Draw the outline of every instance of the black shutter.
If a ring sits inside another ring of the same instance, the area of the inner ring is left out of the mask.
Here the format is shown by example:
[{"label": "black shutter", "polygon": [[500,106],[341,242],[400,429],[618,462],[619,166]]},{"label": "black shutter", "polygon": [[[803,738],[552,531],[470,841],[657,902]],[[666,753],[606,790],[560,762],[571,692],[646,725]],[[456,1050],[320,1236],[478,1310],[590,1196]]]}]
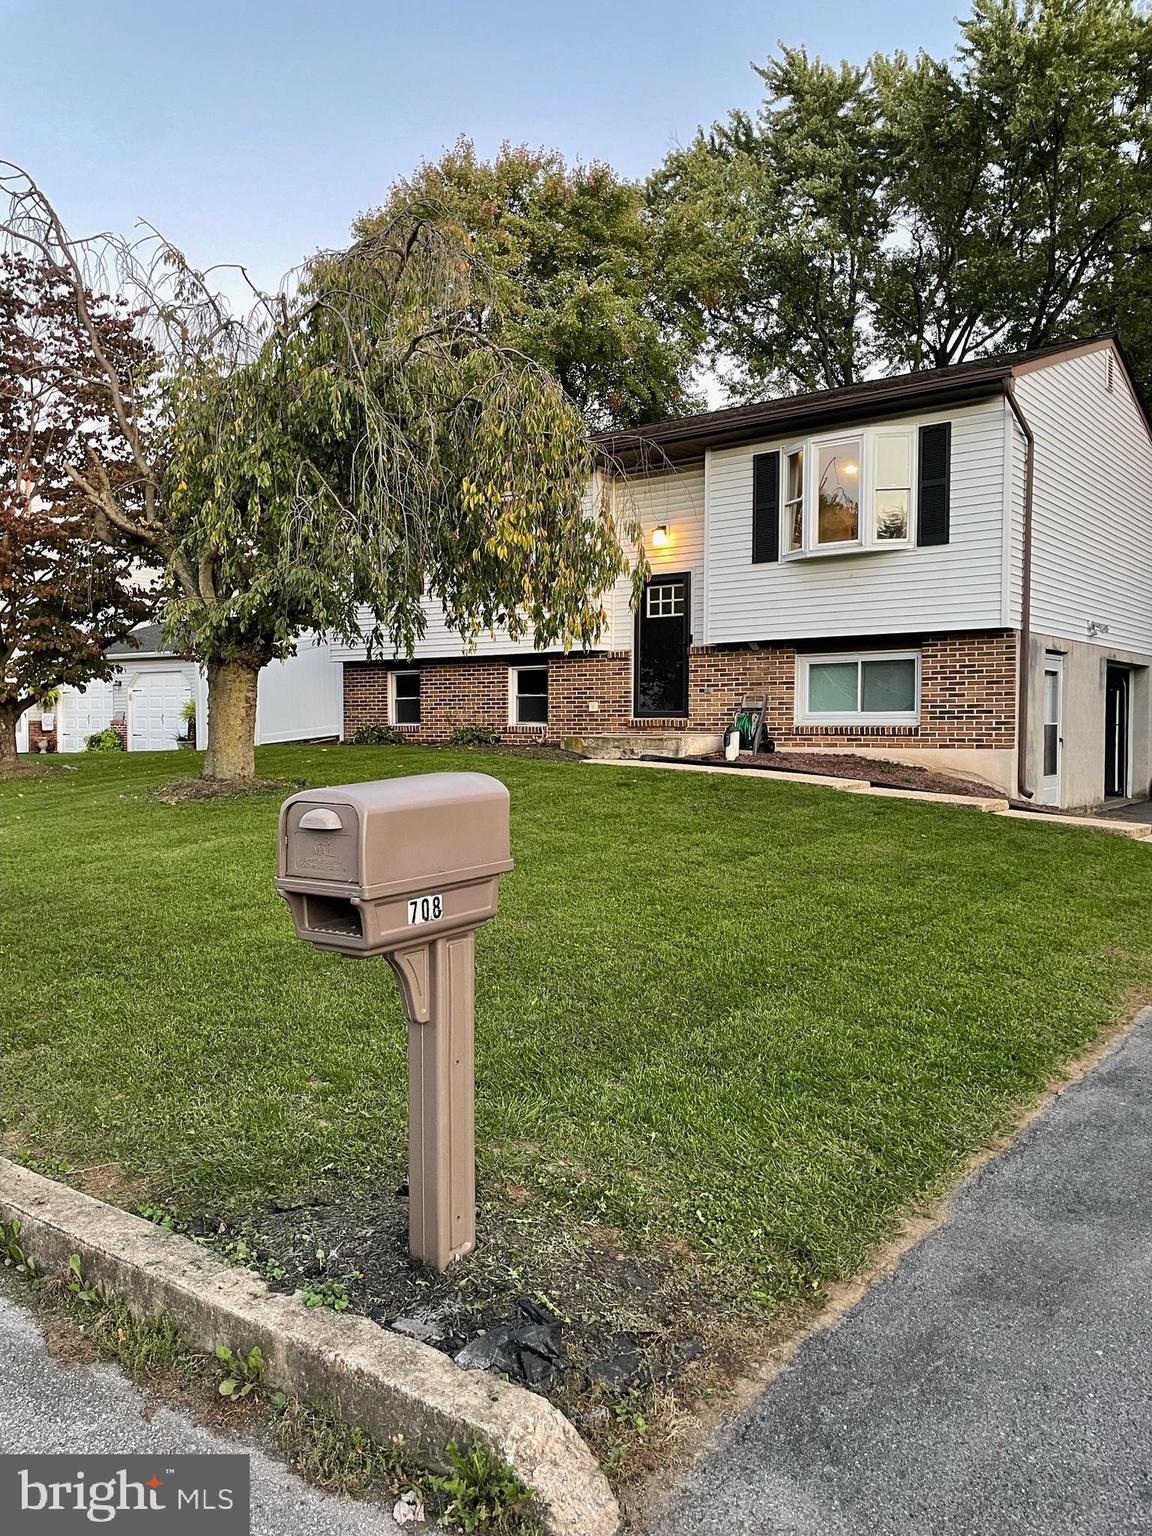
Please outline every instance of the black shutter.
[{"label": "black shutter", "polygon": [[753,564],[779,560],[780,488],[780,452],[772,452],[753,456],[753,513],[752,558]]},{"label": "black shutter", "polygon": [[919,431],[919,474],[917,543],[922,546],[948,544],[950,532],[950,456],[951,422],[922,426]]}]

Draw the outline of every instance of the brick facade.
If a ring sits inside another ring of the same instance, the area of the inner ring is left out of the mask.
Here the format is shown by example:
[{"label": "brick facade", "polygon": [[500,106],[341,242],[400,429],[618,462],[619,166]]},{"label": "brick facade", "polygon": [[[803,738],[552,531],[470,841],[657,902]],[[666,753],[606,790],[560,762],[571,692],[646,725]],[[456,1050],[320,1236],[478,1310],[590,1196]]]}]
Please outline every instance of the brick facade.
[{"label": "brick facade", "polygon": [[[634,720],[631,716],[631,652],[618,652],[505,660],[470,659],[421,664],[421,725],[398,728],[420,741],[444,741],[460,725],[481,724],[505,736],[550,739],[621,731],[722,730],[731,720],[744,693],[766,696],[768,732],[782,745],[844,746],[886,743],[956,749],[1005,749],[1015,743],[1016,635],[1012,630],[924,636],[921,642],[921,717],[918,726],[824,726],[795,724],[796,648],[782,645],[727,649],[693,647],[689,660],[689,718]],[[344,719],[346,736],[362,725],[388,723],[388,673],[411,669],[372,663],[348,663],[344,669]],[[510,726],[510,668],[515,665],[541,665],[549,669],[549,719],[546,726]],[[836,643],[848,652],[855,644],[847,638]]]},{"label": "brick facade", "polygon": [[42,717],[38,714],[33,714],[28,717],[28,749],[30,753],[51,753],[57,751],[57,734],[55,724],[49,730],[45,730],[42,724]]}]

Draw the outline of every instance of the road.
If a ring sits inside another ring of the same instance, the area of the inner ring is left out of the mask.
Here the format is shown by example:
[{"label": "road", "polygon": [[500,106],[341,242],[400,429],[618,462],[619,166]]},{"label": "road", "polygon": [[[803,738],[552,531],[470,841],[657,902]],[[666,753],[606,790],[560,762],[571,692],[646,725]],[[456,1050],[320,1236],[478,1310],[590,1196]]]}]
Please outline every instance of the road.
[{"label": "road", "polygon": [[950,1216],[832,1328],[806,1339],[796,1358],[700,1463],[655,1528],[657,1536],[1107,1536],[1152,1532],[1152,1009],[1114,1053],[1056,1100],[1009,1148],[963,1185]]},{"label": "road", "polygon": [[113,1366],[71,1363],[53,1358],[32,1315],[0,1293],[0,1453],[197,1453],[249,1451],[251,1459],[253,1536],[387,1536],[400,1530],[386,1511],[374,1505],[325,1494],[306,1486],[264,1447],[250,1440],[211,1432],[180,1413],[155,1403]]}]

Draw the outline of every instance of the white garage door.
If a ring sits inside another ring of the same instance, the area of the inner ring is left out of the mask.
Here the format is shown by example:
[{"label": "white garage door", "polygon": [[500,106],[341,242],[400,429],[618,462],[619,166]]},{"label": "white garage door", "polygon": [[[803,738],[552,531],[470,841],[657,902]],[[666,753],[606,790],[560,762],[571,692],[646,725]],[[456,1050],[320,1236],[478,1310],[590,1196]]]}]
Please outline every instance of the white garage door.
[{"label": "white garage door", "polygon": [[180,671],[139,672],[132,680],[128,692],[128,750],[138,751],[176,750],[178,737],[186,734],[187,726],[182,716],[183,705],[193,695],[188,677]]},{"label": "white garage door", "polygon": [[83,750],[87,736],[104,729],[111,723],[114,708],[112,683],[108,681],[94,681],[82,691],[70,688],[62,688],[56,712],[58,731],[58,750],[62,752],[78,752]]}]

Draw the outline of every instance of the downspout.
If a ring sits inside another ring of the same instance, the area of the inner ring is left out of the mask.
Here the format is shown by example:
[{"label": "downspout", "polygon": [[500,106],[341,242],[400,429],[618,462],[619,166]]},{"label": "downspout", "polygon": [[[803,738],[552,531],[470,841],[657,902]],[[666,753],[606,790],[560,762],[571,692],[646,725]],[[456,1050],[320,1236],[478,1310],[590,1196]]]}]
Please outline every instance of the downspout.
[{"label": "downspout", "polygon": [[1026,455],[1021,580],[1022,584],[1018,668],[1017,737],[1017,781],[1021,798],[1032,799],[1035,792],[1029,781],[1029,728],[1031,649],[1031,586],[1035,441],[1033,433],[1016,398],[1014,378],[1008,378],[1006,398],[1026,441]]}]

